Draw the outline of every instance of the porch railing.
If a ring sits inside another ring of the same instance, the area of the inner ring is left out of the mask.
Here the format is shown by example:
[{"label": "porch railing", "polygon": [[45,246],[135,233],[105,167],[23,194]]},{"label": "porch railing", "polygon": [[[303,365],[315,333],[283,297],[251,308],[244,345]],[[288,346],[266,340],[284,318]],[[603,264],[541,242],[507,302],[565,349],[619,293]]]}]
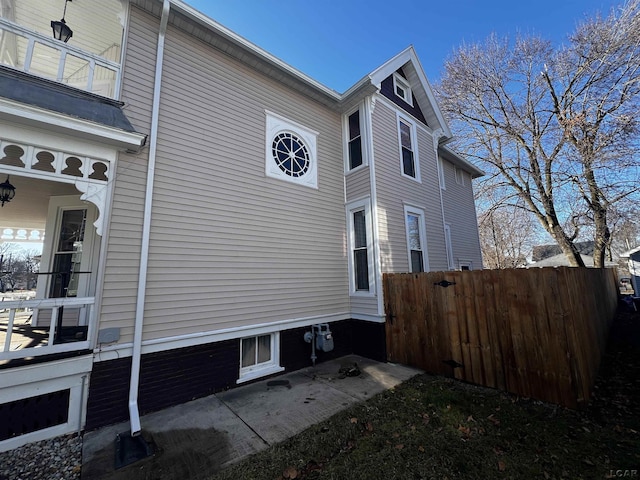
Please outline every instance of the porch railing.
[{"label": "porch railing", "polygon": [[[0,333],[6,334],[2,344],[2,351],[0,351],[0,361],[91,349],[92,335],[91,320],[87,321],[89,325],[85,327],[87,332],[78,340],[70,340],[61,338],[60,331],[62,327],[59,321],[62,317],[64,308],[86,309],[84,318],[91,319],[91,310],[95,301],[94,297],[72,298],[64,298],[0,301]],[[16,325],[16,315],[20,310],[35,311],[51,310],[51,315],[46,333],[35,335],[32,328],[24,324]],[[24,348],[10,349],[13,336],[20,336],[26,343],[30,339],[35,345]]]},{"label": "porch railing", "polygon": [[[121,72],[120,63],[104,58],[108,55],[113,56],[112,47],[103,52],[105,56],[94,54],[28,29],[0,17],[0,36],[3,40],[2,45],[5,51],[0,51],[0,63],[29,73],[62,83],[68,84],[77,88],[112,98],[118,98]],[[58,53],[46,65],[36,65],[34,61],[34,52],[43,49],[48,52],[54,51]],[[9,53],[8,44],[14,44]]]}]

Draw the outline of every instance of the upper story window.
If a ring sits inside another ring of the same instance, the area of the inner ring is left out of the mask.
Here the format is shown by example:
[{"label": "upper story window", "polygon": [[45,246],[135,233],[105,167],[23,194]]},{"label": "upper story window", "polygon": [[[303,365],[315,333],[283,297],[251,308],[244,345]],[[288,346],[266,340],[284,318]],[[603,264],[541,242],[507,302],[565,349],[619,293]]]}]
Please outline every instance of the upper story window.
[{"label": "upper story window", "polygon": [[67,43],[54,39],[51,24],[52,20],[59,21],[62,17],[65,4],[64,0],[0,0],[0,64],[87,91],[116,99],[119,94],[121,50],[128,3],[117,0],[83,1],[68,2],[65,14],[66,25],[74,32]]},{"label": "upper story window", "polygon": [[416,129],[415,124],[411,121],[402,117],[398,116],[398,130],[400,143],[401,170],[403,175],[411,178],[420,181],[419,165],[416,145]]},{"label": "upper story window", "polygon": [[465,172],[461,169],[457,167],[454,167],[454,171],[455,175],[456,183],[463,186],[465,185]]},{"label": "upper story window", "polygon": [[398,74],[394,73],[393,77],[394,87],[394,94],[403,100],[410,105],[413,105],[413,97],[410,85],[409,85],[408,81]]},{"label": "upper story window", "polygon": [[348,136],[348,170],[352,170],[362,165],[363,165],[362,130],[360,109],[349,115],[347,120]]},{"label": "upper story window", "polygon": [[317,188],[317,170],[316,147],[317,133],[271,112],[266,112],[266,175],[272,177],[310,187]]}]

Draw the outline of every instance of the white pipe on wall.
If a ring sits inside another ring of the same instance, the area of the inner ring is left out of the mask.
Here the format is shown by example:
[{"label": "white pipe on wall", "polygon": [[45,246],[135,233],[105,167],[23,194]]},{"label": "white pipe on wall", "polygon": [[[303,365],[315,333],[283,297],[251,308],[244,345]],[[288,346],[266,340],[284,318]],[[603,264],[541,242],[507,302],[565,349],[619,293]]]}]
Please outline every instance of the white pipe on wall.
[{"label": "white pipe on wall", "polygon": [[167,28],[170,9],[170,0],[164,0],[158,38],[152,111],[149,155],[142,235],[142,243],[135,319],[129,394],[129,412],[132,437],[140,434],[141,428],[138,404],[138,398],[144,314],[150,235],[152,204],[157,146],[158,122],[165,36]]}]

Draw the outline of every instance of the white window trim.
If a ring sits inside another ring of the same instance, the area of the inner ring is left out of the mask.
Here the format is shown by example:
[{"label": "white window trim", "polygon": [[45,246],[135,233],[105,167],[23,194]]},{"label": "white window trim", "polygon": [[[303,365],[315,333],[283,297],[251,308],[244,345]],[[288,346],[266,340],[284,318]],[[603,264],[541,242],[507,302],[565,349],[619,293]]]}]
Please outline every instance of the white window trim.
[{"label": "white window trim", "polygon": [[[418,147],[416,123],[408,117],[396,112],[397,120],[398,148],[399,153],[400,171],[402,176],[417,182],[421,184],[420,165],[418,151]],[[400,123],[401,121],[410,126],[411,132],[411,140],[415,172],[416,176],[413,177],[404,173],[402,146]]]},{"label": "white window trim", "polygon": [[464,266],[468,267],[468,270],[473,270],[473,263],[471,260],[459,259],[458,262],[458,266],[459,270],[462,270],[463,265]]},{"label": "white window trim", "polygon": [[465,186],[465,174],[464,170],[463,170],[458,167],[454,166],[454,174],[456,182],[459,185]]},{"label": "white window trim", "polygon": [[439,185],[442,190],[446,190],[445,174],[444,169],[444,160],[439,156],[438,155],[437,161],[438,173]]},{"label": "white window trim", "polygon": [[[393,77],[393,88],[395,96],[396,96],[404,101],[409,105],[413,106],[413,96],[411,87],[408,81],[398,74],[394,72]],[[398,95],[396,85],[401,87],[406,94],[406,96],[402,96]]]},{"label": "white window trim", "polygon": [[[279,365],[280,353],[280,341],[279,332],[274,332],[272,333],[266,333],[248,337],[244,337],[240,339],[240,364],[239,377],[236,383],[238,384],[250,381],[259,378],[284,371],[285,369]],[[271,351],[271,361],[242,368],[242,339],[255,337],[257,343],[257,338],[264,335],[270,335],[271,339],[271,343],[270,347]]]},{"label": "white window trim", "polygon": [[454,270],[455,266],[453,252],[450,225],[447,223],[444,224],[445,241],[447,260],[449,270]]},{"label": "white window trim", "polygon": [[[266,120],[265,153],[265,172],[266,176],[308,187],[318,189],[317,162],[317,142],[318,132],[312,130],[306,127],[270,111],[265,110]],[[301,139],[307,147],[310,159],[310,165],[308,171],[303,175],[299,177],[292,177],[283,172],[278,166],[273,158],[272,151],[272,145],[274,137],[280,133],[292,133]]]},{"label": "white window trim", "polygon": [[[344,167],[345,175],[358,171],[368,166],[367,144],[367,140],[365,126],[365,113],[362,102],[356,107],[351,110],[343,116],[343,137]],[[352,169],[348,168],[350,164],[349,159],[349,116],[357,111],[359,111],[361,148],[362,154],[362,164]]]},{"label": "white window trim", "polygon": [[[348,259],[350,294],[352,296],[361,296],[374,297],[376,290],[375,272],[374,251],[371,203],[368,197],[367,198],[351,202],[346,205],[346,210],[348,233]],[[353,254],[355,245],[353,217],[353,213],[357,212],[364,210],[365,214],[367,241],[367,255],[368,267],[369,287],[369,291],[359,290],[356,289],[355,269]]]},{"label": "white window trim", "polygon": [[404,205],[404,217],[406,240],[407,251],[409,268],[409,272],[413,273],[412,268],[411,251],[409,237],[409,230],[407,222],[407,216],[410,214],[418,217],[419,221],[419,231],[421,244],[421,248],[423,260],[423,272],[429,272],[429,264],[427,248],[426,226],[424,209],[408,205]]}]

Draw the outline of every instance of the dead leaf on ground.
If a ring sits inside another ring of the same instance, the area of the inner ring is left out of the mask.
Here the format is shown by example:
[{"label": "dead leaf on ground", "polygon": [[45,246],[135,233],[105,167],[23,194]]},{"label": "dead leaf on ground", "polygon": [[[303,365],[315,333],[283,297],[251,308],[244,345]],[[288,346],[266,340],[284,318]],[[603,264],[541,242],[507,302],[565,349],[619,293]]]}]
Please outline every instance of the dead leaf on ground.
[{"label": "dead leaf on ground", "polygon": [[466,427],[462,425],[461,424],[458,428],[458,431],[462,432],[463,434],[467,436],[471,436],[471,431],[469,427]]},{"label": "dead leaf on ground", "polygon": [[292,480],[297,478],[298,476],[298,472],[296,468],[292,466],[288,466],[284,471],[283,474],[283,478]]},{"label": "dead leaf on ground", "polygon": [[499,426],[500,424],[500,420],[495,417],[494,414],[492,414],[488,416],[487,419],[491,421],[495,426]]},{"label": "dead leaf on ground", "polygon": [[352,417],[351,419],[350,417],[350,423],[354,424],[358,423],[358,419],[356,417]]},{"label": "dead leaf on ground", "polygon": [[506,463],[502,461],[498,461],[498,468],[501,472],[505,471],[506,467]]},{"label": "dead leaf on ground", "polygon": [[401,450],[405,447],[404,446],[403,444],[397,444],[395,447],[396,449]]},{"label": "dead leaf on ground", "polygon": [[366,430],[370,432],[372,432],[374,429],[373,424],[371,422],[367,422],[366,426]]},{"label": "dead leaf on ground", "polygon": [[421,452],[425,452],[425,449],[421,444],[418,448],[419,451]]}]

